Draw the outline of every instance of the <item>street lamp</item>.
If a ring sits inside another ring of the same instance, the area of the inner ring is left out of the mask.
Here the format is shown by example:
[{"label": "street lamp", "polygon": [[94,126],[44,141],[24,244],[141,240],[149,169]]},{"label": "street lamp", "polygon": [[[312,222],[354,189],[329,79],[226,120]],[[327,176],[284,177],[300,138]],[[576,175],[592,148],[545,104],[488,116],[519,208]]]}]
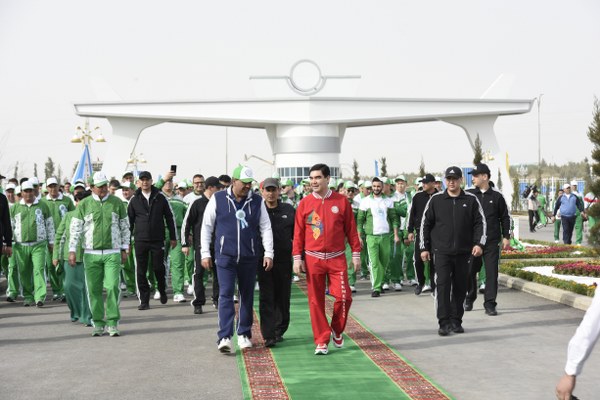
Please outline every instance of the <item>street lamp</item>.
[{"label": "street lamp", "polygon": [[133,169],[134,175],[137,175],[138,169],[138,164],[143,164],[148,162],[144,159],[143,152],[138,155],[134,154],[136,153],[132,153],[131,152],[130,157],[127,161],[127,166],[132,165]]},{"label": "street lamp", "polygon": [[86,145],[90,145],[92,141],[98,142],[99,143],[103,143],[107,141],[103,136],[101,131],[95,139],[92,135],[92,133],[101,128],[97,126],[92,130],[89,126],[89,118],[85,119],[84,127],[78,126],[76,132],[71,139],[71,143],[81,143],[85,146]]},{"label": "street lamp", "polygon": [[540,115],[541,99],[544,94],[542,93],[535,99],[537,100],[538,116],[538,171],[540,182],[541,185],[541,175],[542,177],[541,168],[541,122]]}]

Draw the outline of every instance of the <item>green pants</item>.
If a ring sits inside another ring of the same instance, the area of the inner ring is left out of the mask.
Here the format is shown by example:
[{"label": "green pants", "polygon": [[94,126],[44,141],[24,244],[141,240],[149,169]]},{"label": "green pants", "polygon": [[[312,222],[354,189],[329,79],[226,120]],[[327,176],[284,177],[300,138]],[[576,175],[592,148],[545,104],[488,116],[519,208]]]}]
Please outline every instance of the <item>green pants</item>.
[{"label": "green pants", "polygon": [[19,273],[16,264],[15,260],[15,256],[7,257],[4,254],[3,258],[5,258],[8,266],[7,281],[8,285],[7,290],[7,297],[11,297],[12,299],[16,299],[20,292],[20,286]]},{"label": "green pants", "polygon": [[18,268],[20,279],[23,291],[24,303],[29,304],[40,301],[44,303],[46,296],[46,278],[44,272],[45,263],[47,251],[47,241],[42,241],[32,246],[24,245],[19,243],[15,243],[13,250],[16,264]]},{"label": "green pants", "polygon": [[382,292],[382,285],[384,281],[385,267],[389,262],[390,254],[390,238],[388,234],[381,235],[367,235],[366,240],[369,259],[369,263],[371,275],[372,290]]},{"label": "green pants", "polygon": [[560,236],[561,220],[557,218],[556,218],[554,222],[554,238],[555,242],[556,242],[560,240]]},{"label": "green pants", "polygon": [[546,226],[547,222],[547,219],[545,211],[543,209],[539,209],[537,210],[539,218],[539,223],[544,226]]},{"label": "green pants", "polygon": [[575,224],[575,228],[576,244],[582,244],[583,240],[583,219],[580,212],[578,210]]},{"label": "green pants", "polygon": [[[192,276],[194,272],[195,258],[195,251],[193,246],[190,246],[188,255],[185,259],[185,265],[184,280],[190,283],[193,281]],[[204,279],[206,280],[208,274],[204,274]]]},{"label": "green pants", "polygon": [[595,218],[588,215],[588,229],[590,230],[594,227],[596,223],[596,219]]},{"label": "green pants", "polygon": [[2,273],[5,277],[9,277],[8,276],[9,270],[8,272],[9,266],[8,257],[5,255],[0,255],[0,268]]},{"label": "green pants", "polygon": [[354,266],[352,262],[352,252],[349,244],[347,243],[346,242],[345,254],[347,262],[348,279],[350,287],[351,286],[355,286],[356,282],[356,273],[354,269]]},{"label": "green pants", "polygon": [[137,291],[135,271],[135,255],[132,247],[125,264],[123,264],[122,269],[122,279],[126,286],[127,293],[136,293]]},{"label": "green pants", "polygon": [[178,241],[176,247],[169,250],[169,254],[171,278],[171,283],[174,295],[184,293],[185,269],[185,255],[181,252],[182,247],[180,242]]},{"label": "green pants", "polygon": [[387,265],[385,279],[384,277],[385,282],[397,283],[401,283],[402,277],[403,246],[403,242],[397,243],[394,242],[394,237],[393,232],[390,238],[390,254],[389,261]]},{"label": "green pants", "polygon": [[64,274],[65,278],[63,287],[70,313],[71,321],[78,321],[85,325],[89,325],[91,322],[91,313],[88,300],[85,279],[85,271],[83,262],[79,262],[72,266],[65,260],[63,263]]},{"label": "green pants", "polygon": [[46,273],[51,286],[53,295],[58,296],[64,295],[63,288],[64,273],[62,268],[57,268],[53,266],[52,261],[52,254],[48,251],[46,255],[45,263]]},{"label": "green pants", "polygon": [[[403,272],[408,281],[415,280],[414,258],[413,260],[414,252],[414,242],[410,242],[409,245],[402,243],[403,255],[403,261],[402,266]],[[425,276],[427,277],[428,272],[427,271]]]},{"label": "green pants", "polygon": [[[102,255],[85,253],[84,256],[85,276],[92,319],[92,324],[96,327],[113,326],[117,326],[120,318],[120,312],[119,308],[120,298],[120,274],[121,262],[119,253]],[[106,307],[103,297],[103,288],[106,289]]]},{"label": "green pants", "polygon": [[369,264],[368,253],[366,243],[366,239],[367,238],[363,237],[363,241],[364,245],[362,249],[360,254],[361,260],[361,276],[366,277],[369,275]]}]

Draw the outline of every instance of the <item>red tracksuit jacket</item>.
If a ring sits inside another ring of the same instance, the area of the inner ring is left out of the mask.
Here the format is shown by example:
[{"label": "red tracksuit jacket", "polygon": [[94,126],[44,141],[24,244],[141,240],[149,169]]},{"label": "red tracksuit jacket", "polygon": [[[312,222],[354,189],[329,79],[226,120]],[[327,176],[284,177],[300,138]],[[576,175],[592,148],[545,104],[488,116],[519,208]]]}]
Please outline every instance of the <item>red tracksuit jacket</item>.
[{"label": "red tracksuit jacket", "polygon": [[350,202],[344,196],[330,190],[323,198],[313,193],[301,200],[296,211],[293,250],[292,254],[295,260],[302,259],[304,253],[322,259],[330,259],[344,254],[346,239],[347,238],[351,248],[353,257],[360,257],[361,246]]}]

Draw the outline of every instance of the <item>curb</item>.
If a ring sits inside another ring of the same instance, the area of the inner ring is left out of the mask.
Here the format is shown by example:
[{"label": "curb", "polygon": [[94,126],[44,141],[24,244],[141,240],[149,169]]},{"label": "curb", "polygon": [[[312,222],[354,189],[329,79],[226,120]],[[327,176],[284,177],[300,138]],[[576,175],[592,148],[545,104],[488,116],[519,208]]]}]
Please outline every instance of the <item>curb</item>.
[{"label": "curb", "polygon": [[551,287],[519,278],[513,277],[505,274],[499,273],[498,280],[499,283],[509,288],[518,290],[569,306],[585,311],[588,309],[592,302],[592,297],[577,294],[560,289]]}]

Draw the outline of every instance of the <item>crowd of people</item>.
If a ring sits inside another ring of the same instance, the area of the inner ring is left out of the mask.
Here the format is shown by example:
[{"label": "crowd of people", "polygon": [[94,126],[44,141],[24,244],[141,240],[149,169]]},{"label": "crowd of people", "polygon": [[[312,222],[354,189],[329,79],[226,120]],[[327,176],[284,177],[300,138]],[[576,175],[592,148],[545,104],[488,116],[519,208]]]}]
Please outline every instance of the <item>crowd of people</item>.
[{"label": "crowd of people", "polygon": [[[290,297],[292,281],[305,272],[316,354],[327,354],[330,340],[337,348],[343,347],[343,334],[357,279],[370,280],[370,296],[377,299],[390,290],[401,291],[409,287],[418,296],[430,291],[435,299],[439,336],[463,332],[463,312],[472,310],[478,293],[483,294],[485,314],[497,316],[497,281],[500,250],[511,245],[511,219],[503,195],[494,187],[488,166],[480,163],[472,169],[473,187],[465,190],[461,167],[447,167],[443,179],[429,174],[417,179],[412,187],[403,174],[394,178],[378,177],[357,182],[334,179],[325,163],[311,167],[308,178],[296,185],[289,179],[274,176],[257,183],[250,168],[240,165],[229,175],[205,177],[198,173],[190,181],[177,179],[173,169],[154,182],[151,172],[125,172],[120,180],[109,180],[103,172],[97,172],[88,180],[61,184],[52,176],[42,186],[37,178],[10,179],[0,200],[3,247],[2,265],[8,280],[7,301],[14,302],[21,296],[24,306],[44,307],[49,281],[53,301],[67,301],[71,319],[92,327],[92,336],[119,336],[120,296],[138,297],[138,311],[150,310],[152,291],[154,300],[166,305],[169,274],[174,303],[186,302],[191,295],[193,314],[203,314],[208,278],[212,277],[212,304],[218,311],[217,349],[223,353],[232,351],[234,333],[240,349],[252,347],[253,301],[257,281],[259,293],[260,329],[268,348],[282,341],[290,322]],[[561,215],[565,236],[575,224],[575,209],[586,215],[577,197],[565,186],[565,194],[557,200],[553,213]],[[334,297],[333,315],[329,323],[325,311],[325,293]],[[235,302],[240,304],[237,324]]]}]

